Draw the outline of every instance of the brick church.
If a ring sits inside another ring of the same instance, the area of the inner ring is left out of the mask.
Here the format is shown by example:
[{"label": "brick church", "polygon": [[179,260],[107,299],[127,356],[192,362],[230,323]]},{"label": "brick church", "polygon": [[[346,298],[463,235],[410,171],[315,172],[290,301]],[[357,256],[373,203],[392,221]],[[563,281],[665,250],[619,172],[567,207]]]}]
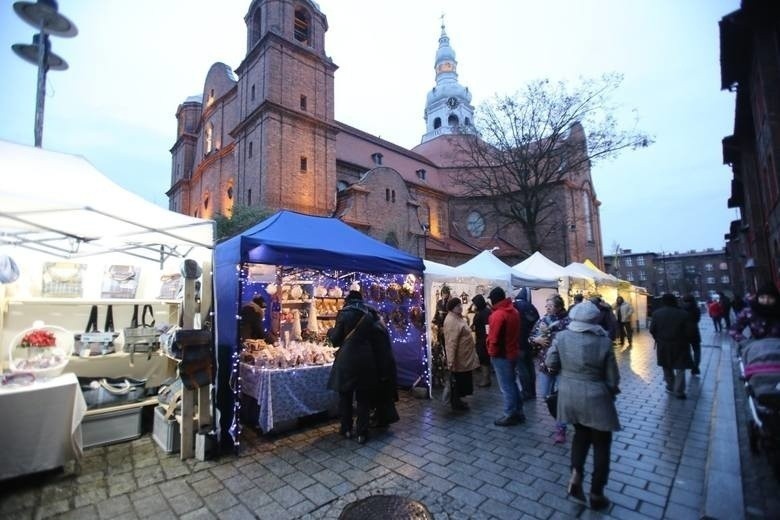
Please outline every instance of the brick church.
[{"label": "brick church", "polygon": [[[171,210],[204,218],[230,214],[234,205],[259,206],[269,211],[288,209],[308,214],[335,217],[377,239],[421,257],[456,266],[484,250],[499,247],[495,254],[511,265],[532,255],[520,225],[496,222],[488,217],[490,206],[485,200],[462,193],[463,189],[452,182],[452,176],[470,174],[454,162],[457,140],[476,133],[471,92],[459,83],[455,54],[443,24],[434,59],[434,83],[424,106],[425,127],[420,144],[410,150],[340,122],[334,118],[334,82],[337,66],[326,53],[327,18],[315,2],[308,0],[252,0],[245,18],[247,29],[247,53],[235,71],[223,63],[213,64],[206,77],[202,95],[188,97],[177,109],[177,140],[173,145],[171,186],[167,193]],[[588,258],[601,265],[602,251],[598,204],[589,168],[575,172],[555,189],[559,218],[540,234],[546,237],[544,255],[563,265]],[[585,141],[583,130],[575,124],[568,138]]]}]

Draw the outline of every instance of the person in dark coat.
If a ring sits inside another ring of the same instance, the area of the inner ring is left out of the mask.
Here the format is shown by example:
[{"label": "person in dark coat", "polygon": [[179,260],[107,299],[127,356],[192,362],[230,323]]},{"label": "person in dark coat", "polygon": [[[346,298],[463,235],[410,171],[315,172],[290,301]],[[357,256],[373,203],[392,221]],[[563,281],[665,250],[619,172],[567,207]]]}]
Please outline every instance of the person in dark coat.
[{"label": "person in dark coat", "polygon": [[264,300],[261,296],[254,296],[250,302],[242,306],[240,313],[240,339],[263,339],[265,335],[263,322],[265,315],[266,304]]},{"label": "person in dark coat", "polygon": [[513,302],[514,307],[517,309],[521,319],[520,342],[520,348],[518,360],[516,366],[516,371],[522,387],[521,398],[524,400],[536,399],[536,374],[533,351],[531,347],[529,339],[533,329],[540,317],[539,313],[535,306],[529,301],[529,294],[527,288],[522,288],[518,292]]},{"label": "person in dark coat", "polygon": [[552,370],[560,373],[556,416],[559,421],[573,424],[575,430],[571,453],[572,476],[569,483],[568,494],[580,501],[586,500],[582,488],[585,462],[591,445],[593,446],[593,471],[590,494],[590,506],[594,509],[606,508],[610,503],[603,492],[608,480],[612,433],[621,429],[614,401],[619,391],[620,376],[614,352],[606,332],[599,324],[601,317],[600,309],[590,302],[583,302],[569,309],[570,321],[567,328],[556,335],[546,355],[545,363]]},{"label": "person in dark coat", "polygon": [[653,312],[650,328],[650,332],[656,343],[657,364],[662,367],[666,384],[666,391],[680,399],[685,399],[686,378],[685,371],[694,367],[691,355],[691,344],[694,339],[694,328],[687,312],[678,306],[676,297],[672,294],[666,292],[661,299],[661,307]]},{"label": "person in dark coat", "polygon": [[372,333],[372,344],[377,365],[378,385],[371,401],[371,407],[370,426],[382,428],[396,422],[400,419],[394,404],[398,401],[397,382],[397,368],[392,349],[390,334],[385,324],[377,312]]},{"label": "person in dark coat", "polygon": [[[379,376],[378,364],[373,343],[375,323],[378,317],[376,311],[365,304],[359,291],[350,291],[341,310],[337,314],[334,327],[327,332],[328,339],[338,349],[331,371],[327,387],[339,393],[340,434],[348,438],[357,437],[357,441],[362,444],[368,440],[369,418],[371,402],[378,388]],[[353,432],[353,398],[356,402],[356,418]]]},{"label": "person in dark coat", "polygon": [[693,332],[693,338],[691,342],[693,357],[693,362],[694,366],[691,372],[692,375],[696,376],[700,374],[701,346],[701,335],[699,329],[699,324],[701,317],[701,311],[694,297],[690,294],[685,294],[682,299],[682,308],[687,312],[694,327]]},{"label": "person in dark coat", "polygon": [[486,328],[491,310],[488,306],[486,301],[483,295],[477,294],[471,300],[475,311],[472,323],[472,327],[475,337],[475,346],[478,358],[480,363],[479,372],[480,377],[477,383],[477,387],[487,387],[491,386],[491,371],[490,358],[487,351],[486,343],[487,335]]},{"label": "person in dark coat", "polygon": [[590,301],[599,308],[601,315],[599,323],[605,330],[610,340],[614,342],[617,337],[618,325],[616,317],[612,310],[612,307],[608,304],[598,295],[594,295],[590,297]]}]

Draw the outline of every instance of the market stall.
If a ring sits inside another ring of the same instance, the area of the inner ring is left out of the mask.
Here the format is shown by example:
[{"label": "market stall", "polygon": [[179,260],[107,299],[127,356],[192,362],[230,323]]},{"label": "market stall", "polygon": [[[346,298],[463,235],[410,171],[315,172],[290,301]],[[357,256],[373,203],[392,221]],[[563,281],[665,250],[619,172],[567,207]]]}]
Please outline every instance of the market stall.
[{"label": "market stall", "polygon": [[565,268],[549,259],[541,253],[537,251],[525,260],[517,264],[513,268],[527,275],[545,278],[556,278],[560,281],[557,290],[543,289],[532,291],[532,303],[540,310],[540,314],[544,314],[544,307],[546,299],[557,292],[565,299],[567,307],[571,305],[573,296],[579,293],[583,294],[587,293],[589,287],[596,288],[593,279],[582,274],[567,272]]},{"label": "market stall", "polygon": [[[220,437],[222,449],[236,449],[239,442],[242,398],[260,408],[265,400],[261,384],[241,388],[242,374],[255,374],[259,380],[289,387],[305,368],[329,372],[332,353],[324,344],[324,334],[333,323],[348,291],[360,290],[367,304],[376,308],[388,324],[397,367],[399,386],[412,386],[427,370],[422,276],[423,260],[375,240],[334,218],[309,216],[289,211],[281,211],[240,234],[216,246],[215,285],[217,289],[217,334],[218,364],[217,379]],[[266,338],[242,342],[240,337],[241,309],[256,298],[259,306],[266,309],[264,323]],[[308,386],[304,392],[328,394],[327,388]],[[304,416],[313,410],[303,405],[290,416]],[[263,413],[276,416],[276,410],[266,409]],[[286,370],[285,376],[275,372],[280,370]]]},{"label": "market stall", "polygon": [[[153,344],[142,344],[128,338],[143,326],[132,327],[133,309],[149,307],[147,320],[156,322],[155,338],[161,326],[194,323],[199,311],[193,289],[195,283],[185,284],[180,269],[185,259],[203,267],[198,295],[204,315],[211,299],[210,269],[213,243],[213,222],[165,210],[116,185],[81,157],[0,141],[0,169],[8,178],[0,187],[0,256],[12,259],[18,267],[18,276],[0,285],[0,362],[6,372],[22,370],[37,376],[29,388],[34,389],[58,372],[91,378],[140,378],[149,397],[121,411],[110,406],[84,412],[84,437],[103,443],[118,441],[109,430],[118,423],[136,436],[141,434],[140,407],[157,404],[153,392],[162,380],[176,373],[178,360],[166,356]],[[65,358],[53,364],[40,346],[25,347],[26,338],[35,336],[36,331],[64,330],[68,340],[57,338],[49,352],[63,350],[64,343],[69,343]],[[95,314],[95,332],[100,341],[80,341]],[[194,436],[192,421],[182,421],[182,438]],[[199,417],[211,412],[207,393],[198,410]],[[92,438],[88,429],[101,434]],[[181,444],[192,445],[191,439]]]},{"label": "market stall", "polygon": [[[512,268],[499,259],[490,251],[483,251],[470,260],[456,267],[425,261],[426,270],[424,274],[425,281],[426,309],[428,309],[428,323],[430,324],[436,309],[436,303],[440,297],[442,287],[446,285],[452,297],[460,298],[464,305],[464,312],[469,321],[473,316],[469,311],[472,298],[479,293],[486,298],[492,287],[502,287],[510,298],[516,288],[526,287],[555,293],[558,283],[557,278],[548,276],[538,276],[521,272]],[[441,382],[439,377],[442,370],[441,348],[435,334],[428,334],[429,359],[431,364],[430,372],[433,376],[433,386],[438,386]]]}]

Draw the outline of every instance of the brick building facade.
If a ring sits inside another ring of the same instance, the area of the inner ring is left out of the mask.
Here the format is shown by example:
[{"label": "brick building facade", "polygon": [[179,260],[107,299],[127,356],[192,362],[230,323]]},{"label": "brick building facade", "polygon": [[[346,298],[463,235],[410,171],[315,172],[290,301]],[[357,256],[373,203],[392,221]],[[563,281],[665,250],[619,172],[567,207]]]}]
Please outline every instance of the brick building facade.
[{"label": "brick building facade", "polygon": [[[170,209],[202,218],[231,214],[234,205],[259,206],[267,210],[288,209],[314,215],[335,216],[375,238],[421,257],[453,265],[459,264],[483,250],[498,246],[497,255],[511,265],[533,254],[519,225],[491,221],[489,201],[461,193],[451,179],[469,172],[456,164],[458,139],[475,133],[470,92],[457,81],[457,62],[443,25],[435,60],[436,86],[429,92],[425,108],[426,129],[419,145],[409,150],[334,120],[334,78],[337,67],[325,52],[326,16],[310,0],[253,0],[247,12],[247,53],[235,71],[223,63],[215,63],[207,74],[202,95],[190,97],[177,108],[178,136],[172,148],[171,187],[168,192]],[[554,195],[558,216],[540,229],[545,245],[544,255],[561,264],[589,259],[599,264],[602,256],[599,210],[589,166],[559,182]],[[585,135],[579,125],[571,127],[568,138],[585,146]]]},{"label": "brick building facade", "polygon": [[774,0],[742,0],[740,9],[725,16],[720,22],[721,88],[736,91],[734,133],[723,139],[723,159],[732,169],[731,194],[727,206],[739,209],[740,217],[733,221],[725,236],[732,277],[740,292],[754,292],[757,287],[766,282],[780,283],[780,196],[780,151],[780,3]]},{"label": "brick building facade", "polygon": [[638,286],[644,287],[649,294],[659,296],[664,293],[669,292],[678,295],[691,294],[701,300],[707,300],[719,291],[730,296],[743,294],[741,287],[734,287],[727,256],[725,250],[708,249],[703,251],[695,251],[664,253],[646,252],[636,253],[626,249],[604,259],[607,272]]}]

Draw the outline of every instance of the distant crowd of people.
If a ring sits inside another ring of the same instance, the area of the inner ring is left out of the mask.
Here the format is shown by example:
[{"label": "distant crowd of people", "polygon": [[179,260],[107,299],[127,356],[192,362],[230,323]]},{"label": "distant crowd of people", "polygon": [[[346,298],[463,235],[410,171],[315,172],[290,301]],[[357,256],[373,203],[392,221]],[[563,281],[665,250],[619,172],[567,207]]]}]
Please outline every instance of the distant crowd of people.
[{"label": "distant crowd of people", "polygon": [[[526,422],[523,401],[543,397],[555,419],[553,443],[565,444],[569,427],[573,428],[570,477],[567,495],[600,510],[611,503],[604,493],[609,474],[612,433],[621,428],[615,404],[620,380],[615,350],[632,350],[636,317],[632,305],[619,295],[612,306],[596,294],[587,299],[577,294],[568,310],[563,298],[556,294],[546,300],[543,316],[530,301],[529,292],[522,288],[512,300],[501,287],[494,287],[485,298],[481,293],[471,299],[471,309],[465,309],[467,300],[451,296],[448,286],[442,286],[432,322],[434,343],[440,350],[434,361],[447,403],[455,413],[469,411],[468,397],[479,387],[491,387],[493,375],[502,395],[502,414],[493,423],[504,428]],[[366,443],[370,425],[385,426],[400,419],[393,403],[397,400],[395,368],[388,332],[378,313],[363,302],[359,292],[351,291],[337,316],[335,326],[327,335],[338,350],[328,387],[340,393],[341,435]],[[680,400],[686,398],[686,372],[700,376],[701,338],[699,323],[703,312],[694,296],[665,294],[660,299],[661,306],[652,312],[649,331],[655,342],[657,364],[662,368],[667,392]],[[747,298],[731,300],[722,293],[705,307],[717,331],[728,330],[735,340],[780,335],[780,294],[771,283]],[[585,460],[593,447],[593,470],[588,497],[583,490]]]}]

